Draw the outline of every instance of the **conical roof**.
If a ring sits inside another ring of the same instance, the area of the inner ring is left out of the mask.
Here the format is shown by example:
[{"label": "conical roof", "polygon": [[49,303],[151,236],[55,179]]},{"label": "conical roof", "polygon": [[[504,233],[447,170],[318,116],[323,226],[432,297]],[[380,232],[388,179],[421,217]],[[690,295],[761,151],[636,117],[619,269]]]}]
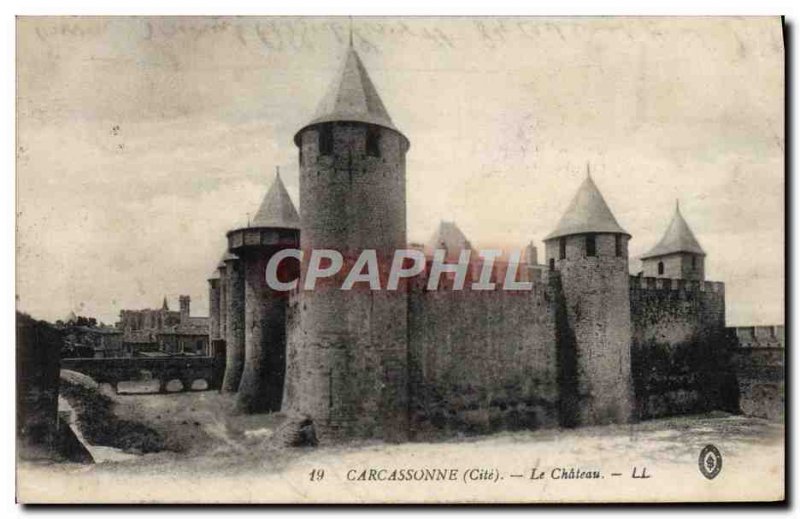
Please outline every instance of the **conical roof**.
[{"label": "conical roof", "polygon": [[166,296],[163,298],[162,309],[163,310],[169,310],[169,308]]},{"label": "conical roof", "polygon": [[234,254],[228,250],[226,249],[220,259],[218,266],[218,268],[224,268],[226,264],[226,261],[238,259],[238,257]]},{"label": "conical roof", "polygon": [[446,257],[453,255],[457,257],[462,250],[472,250],[472,245],[460,229],[455,222],[441,221],[437,229],[431,237],[427,245],[427,250],[431,252],[437,249],[442,249],[446,250]]},{"label": "conical roof", "polygon": [[643,259],[681,252],[685,252],[702,255],[706,255],[704,251],[697,240],[681,213],[678,203],[676,203],[675,213],[665,233],[659,242],[647,253],[640,258]]},{"label": "conical roof", "polygon": [[297,211],[282,181],[278,172],[260,207],[255,216],[250,224],[251,227],[271,227],[293,229],[300,229],[300,219]]},{"label": "conical roof", "polygon": [[299,145],[299,136],[303,129],[321,123],[339,121],[351,121],[372,124],[388,128],[402,134],[395,126],[388,113],[358,54],[351,44],[347,50],[343,66],[331,85],[327,93],[320,103],[312,120],[303,127],[295,136],[295,142]]},{"label": "conical roof", "polygon": [[590,175],[587,175],[556,227],[544,240],[548,240],[569,235],[591,233],[613,233],[630,235],[619,225]]}]

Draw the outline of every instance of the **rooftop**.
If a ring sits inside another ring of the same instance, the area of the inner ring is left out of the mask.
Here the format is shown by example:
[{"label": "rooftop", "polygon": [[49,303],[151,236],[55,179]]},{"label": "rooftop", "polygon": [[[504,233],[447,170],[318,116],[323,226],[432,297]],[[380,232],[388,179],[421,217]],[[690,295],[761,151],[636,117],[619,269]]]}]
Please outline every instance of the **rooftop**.
[{"label": "rooftop", "polygon": [[547,240],[575,234],[598,233],[609,233],[630,235],[619,225],[593,180],[588,173],[586,178],[579,188],[556,227],[557,228],[544,239]]},{"label": "rooftop", "polygon": [[279,172],[277,172],[272,184],[261,204],[250,225],[252,227],[270,227],[294,229],[300,229],[300,219],[297,211],[286,189]]},{"label": "rooftop", "polygon": [[347,49],[343,66],[320,103],[314,116],[295,136],[295,142],[298,143],[298,136],[302,130],[309,126],[327,122],[342,121],[351,121],[372,124],[388,128],[402,134],[393,123],[386,109],[359,56],[351,43]]},{"label": "rooftop", "polygon": [[431,252],[437,249],[444,249],[448,257],[453,254],[458,255],[463,250],[471,250],[472,246],[470,242],[455,222],[445,221],[441,221],[437,229],[431,237],[427,245],[426,249]]},{"label": "rooftop", "polygon": [[682,252],[705,255],[705,253],[682,215],[680,211],[679,203],[676,202],[675,212],[671,221],[666,231],[660,241],[648,252],[640,257],[644,259]]}]

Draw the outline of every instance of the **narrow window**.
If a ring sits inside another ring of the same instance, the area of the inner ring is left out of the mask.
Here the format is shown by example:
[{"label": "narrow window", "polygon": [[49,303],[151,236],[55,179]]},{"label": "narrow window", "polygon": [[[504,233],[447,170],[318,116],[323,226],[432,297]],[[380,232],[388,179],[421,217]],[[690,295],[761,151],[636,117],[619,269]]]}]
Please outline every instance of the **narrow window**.
[{"label": "narrow window", "polygon": [[697,266],[697,261],[696,263],[697,256],[693,255],[692,256],[692,269],[695,270],[696,270]]},{"label": "narrow window", "polygon": [[585,236],[586,242],[586,257],[592,257],[596,256],[596,236],[592,234]]},{"label": "narrow window", "polygon": [[550,258],[549,261],[549,269],[550,271],[554,271],[555,269],[555,258]]},{"label": "narrow window", "polygon": [[367,156],[376,157],[380,157],[380,128],[375,126],[368,126],[367,130],[366,139],[366,152]]},{"label": "narrow window", "polygon": [[333,126],[331,123],[327,123],[320,126],[319,133],[319,155],[333,155]]},{"label": "narrow window", "polygon": [[559,239],[559,259],[565,259],[566,257],[566,239],[563,237]]},{"label": "narrow window", "polygon": [[621,257],[622,255],[622,236],[618,234],[616,235],[615,236],[615,253],[616,257]]},{"label": "narrow window", "polygon": [[663,275],[664,273],[664,265],[662,261],[659,261],[658,266],[658,275]]}]

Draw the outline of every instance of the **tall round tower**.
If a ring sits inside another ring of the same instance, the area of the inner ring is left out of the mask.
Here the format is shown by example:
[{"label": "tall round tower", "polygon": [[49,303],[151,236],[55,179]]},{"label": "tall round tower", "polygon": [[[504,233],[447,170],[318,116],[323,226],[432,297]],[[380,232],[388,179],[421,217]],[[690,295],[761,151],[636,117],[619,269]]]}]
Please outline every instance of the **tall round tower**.
[{"label": "tall round tower", "polygon": [[628,256],[627,247],[630,235],[620,227],[591,177],[587,176],[556,228],[545,240],[549,269],[558,272],[564,298],[564,317],[559,324],[559,371],[563,425],[581,425],[630,422],[632,416],[633,402],[630,358],[631,332]]},{"label": "tall round tower", "polygon": [[243,314],[238,301],[243,299],[242,290],[241,276],[237,269],[232,267],[239,264],[239,259],[227,249],[219,262],[219,330],[221,339],[225,341],[225,351],[226,357],[225,370],[220,390],[224,392],[236,392],[240,382],[244,359],[244,345],[241,331]]},{"label": "tall round tower", "polygon": [[[346,272],[364,248],[376,250],[381,272],[385,275],[395,250],[406,248],[406,154],[410,143],[393,123],[352,43],[347,50],[343,66],[313,119],[296,133],[295,142],[299,149],[301,224],[301,245],[307,262],[311,250],[333,249],[343,254]],[[407,376],[407,297],[404,291],[371,291],[365,283],[358,283],[350,290],[340,290],[341,277],[328,284],[318,282],[314,290],[301,290],[297,297],[288,344],[286,398],[289,410],[312,417],[321,441],[357,437],[374,437],[392,440],[406,438],[408,425]]]},{"label": "tall round tower", "polygon": [[[243,294],[243,315],[244,349],[243,368],[237,394],[237,408],[246,413],[281,411],[285,373],[286,333],[286,310],[288,294],[271,289],[266,282],[266,267],[273,254],[285,248],[297,248],[299,244],[299,217],[280,177],[277,175],[253,220],[247,227],[230,231],[227,235],[230,251],[240,258]],[[284,269],[292,269],[292,263],[284,262]],[[292,274],[285,271],[280,274]]]},{"label": "tall round tower", "polygon": [[219,273],[216,268],[208,278],[209,292],[209,340],[212,346],[218,341],[220,340],[220,325],[219,321],[220,317],[219,299],[220,295],[219,279]]}]

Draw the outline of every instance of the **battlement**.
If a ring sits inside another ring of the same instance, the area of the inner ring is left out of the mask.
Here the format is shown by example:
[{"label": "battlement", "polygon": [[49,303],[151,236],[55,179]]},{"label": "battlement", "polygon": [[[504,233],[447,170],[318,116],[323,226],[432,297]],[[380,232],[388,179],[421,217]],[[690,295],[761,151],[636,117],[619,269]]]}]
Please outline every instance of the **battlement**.
[{"label": "battlement", "polygon": [[663,278],[636,276],[630,276],[630,286],[631,290],[671,290],[689,292],[705,292],[724,293],[724,282],[703,281],[680,279]]},{"label": "battlement", "polygon": [[785,348],[785,333],[783,325],[775,325],[773,326],[763,326],[735,327],[727,328],[735,334],[737,340],[737,346],[740,348]]}]

